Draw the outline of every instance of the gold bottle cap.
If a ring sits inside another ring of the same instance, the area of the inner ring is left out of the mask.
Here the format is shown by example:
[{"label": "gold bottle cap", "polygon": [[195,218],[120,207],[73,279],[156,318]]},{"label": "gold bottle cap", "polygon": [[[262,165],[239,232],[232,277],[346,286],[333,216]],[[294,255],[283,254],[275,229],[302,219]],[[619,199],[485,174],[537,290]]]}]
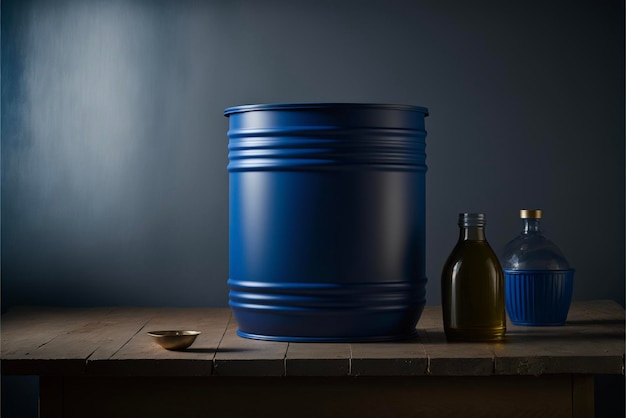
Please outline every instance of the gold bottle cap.
[{"label": "gold bottle cap", "polygon": [[522,209],[524,210],[520,210],[520,218],[525,219],[530,219],[528,218],[534,219],[538,219],[542,218],[542,210],[538,209]]}]

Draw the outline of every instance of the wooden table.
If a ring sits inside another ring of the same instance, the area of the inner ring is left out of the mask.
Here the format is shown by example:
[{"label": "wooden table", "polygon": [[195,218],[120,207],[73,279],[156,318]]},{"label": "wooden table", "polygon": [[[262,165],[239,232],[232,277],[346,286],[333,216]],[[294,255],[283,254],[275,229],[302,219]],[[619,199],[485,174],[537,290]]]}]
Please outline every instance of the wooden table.
[{"label": "wooden table", "polygon": [[[235,336],[237,325],[228,308],[100,308],[78,309],[33,307],[15,308],[2,316],[2,373],[6,375],[40,375],[40,405],[42,417],[194,417],[198,416],[227,417],[464,417],[509,416],[584,417],[593,416],[593,375],[598,374],[624,374],[624,308],[612,301],[573,302],[566,326],[559,327],[519,327],[509,324],[506,341],[498,344],[472,343],[446,343],[442,328],[440,307],[427,307],[418,325],[418,337],[410,341],[382,343],[289,343],[248,340]],[[203,332],[191,347],[185,352],[167,351],[157,346],[145,333],[156,329],[195,329]]]}]

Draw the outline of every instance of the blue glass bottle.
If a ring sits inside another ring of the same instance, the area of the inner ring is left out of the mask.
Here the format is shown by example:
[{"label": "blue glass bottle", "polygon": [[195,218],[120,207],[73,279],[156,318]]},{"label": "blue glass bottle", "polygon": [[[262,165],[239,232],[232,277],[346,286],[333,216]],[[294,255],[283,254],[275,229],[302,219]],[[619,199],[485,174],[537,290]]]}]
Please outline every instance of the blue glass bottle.
[{"label": "blue glass bottle", "polygon": [[564,325],[572,298],[574,271],[559,248],[550,240],[543,235],[540,224],[542,216],[542,210],[525,210],[520,210],[520,217],[523,223],[523,230],[518,236],[506,245],[500,258],[505,275],[506,308],[510,319],[515,325],[538,326]]}]

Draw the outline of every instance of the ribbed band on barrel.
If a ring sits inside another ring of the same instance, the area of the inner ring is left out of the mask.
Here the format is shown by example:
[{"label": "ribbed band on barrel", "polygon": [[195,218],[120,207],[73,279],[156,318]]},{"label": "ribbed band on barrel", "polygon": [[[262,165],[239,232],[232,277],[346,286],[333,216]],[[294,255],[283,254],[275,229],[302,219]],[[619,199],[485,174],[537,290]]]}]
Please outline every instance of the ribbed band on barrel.
[{"label": "ribbed band on barrel", "polygon": [[267,283],[244,281],[229,279],[228,284],[230,288],[230,306],[243,309],[273,309],[285,311],[358,309],[371,311],[380,310],[403,309],[416,303],[425,303],[425,284],[428,279],[424,278],[418,280],[399,282],[361,283],[355,284],[343,283]]},{"label": "ribbed band on barrel", "polygon": [[229,163],[228,168],[229,172],[240,171],[284,170],[304,169],[313,166],[317,169],[326,168],[342,168],[359,166],[369,168],[391,167],[395,170],[426,171],[425,131],[406,129],[373,128],[365,129],[336,129],[332,127],[289,128],[233,129],[229,130]]},{"label": "ribbed band on barrel", "polygon": [[261,283],[229,279],[230,295],[229,303],[239,326],[237,334],[243,337],[272,341],[309,342],[348,342],[389,341],[408,338],[416,334],[415,326],[425,306],[425,285],[426,277],[409,282],[365,283]]}]

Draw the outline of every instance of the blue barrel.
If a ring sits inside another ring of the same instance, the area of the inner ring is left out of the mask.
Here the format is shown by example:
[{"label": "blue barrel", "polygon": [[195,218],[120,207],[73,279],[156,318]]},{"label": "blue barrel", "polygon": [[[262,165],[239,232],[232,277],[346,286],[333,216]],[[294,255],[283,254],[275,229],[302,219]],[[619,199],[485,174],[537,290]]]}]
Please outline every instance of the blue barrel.
[{"label": "blue barrel", "polygon": [[395,340],[412,336],[425,304],[425,136],[426,108],[402,105],[329,103],[290,103],[249,105],[227,108],[224,113],[229,119],[229,281],[229,303],[239,326],[238,335],[255,339],[297,342],[346,342]]}]

